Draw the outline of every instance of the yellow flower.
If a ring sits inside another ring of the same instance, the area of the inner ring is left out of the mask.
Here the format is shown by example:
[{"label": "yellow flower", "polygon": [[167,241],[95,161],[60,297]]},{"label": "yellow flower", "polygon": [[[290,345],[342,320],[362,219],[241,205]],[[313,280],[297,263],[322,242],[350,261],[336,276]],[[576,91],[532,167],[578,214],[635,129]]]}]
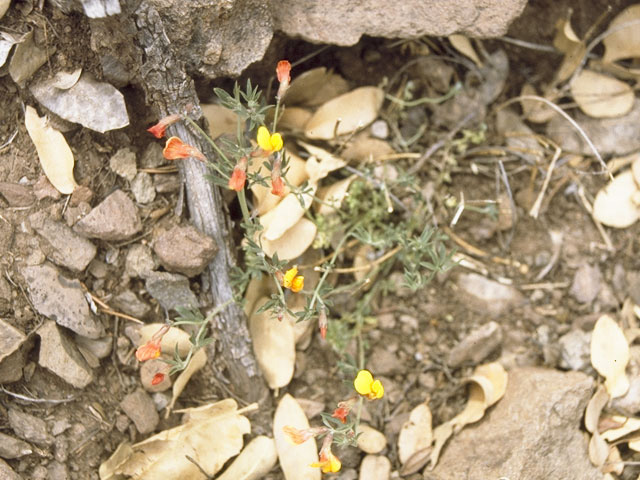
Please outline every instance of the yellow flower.
[{"label": "yellow flower", "polygon": [[364,369],[359,371],[354,381],[355,390],[361,395],[366,397],[371,400],[379,399],[383,397],[384,393],[384,388],[380,380],[374,380],[373,376],[370,371]]},{"label": "yellow flower", "polygon": [[304,286],[304,276],[297,276],[298,270],[296,266],[295,266],[286,271],[282,279],[282,287],[289,288],[292,292],[296,293],[302,290]]},{"label": "yellow flower", "polygon": [[259,126],[257,134],[257,143],[264,151],[269,153],[276,152],[282,149],[283,145],[283,141],[282,136],[278,133],[270,134],[269,130],[263,126]]},{"label": "yellow flower", "polygon": [[340,471],[341,467],[341,461],[331,452],[330,448],[327,449],[323,448],[320,453],[319,462],[315,462],[310,465],[312,467],[321,468],[323,473],[335,473]]}]

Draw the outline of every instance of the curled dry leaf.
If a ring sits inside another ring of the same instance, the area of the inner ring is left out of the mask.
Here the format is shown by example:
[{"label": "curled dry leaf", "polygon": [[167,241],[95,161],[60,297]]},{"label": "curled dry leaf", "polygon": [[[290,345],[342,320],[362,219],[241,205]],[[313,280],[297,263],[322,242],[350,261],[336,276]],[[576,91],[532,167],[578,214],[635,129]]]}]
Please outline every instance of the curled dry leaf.
[{"label": "curled dry leaf", "polygon": [[556,24],[556,32],[553,43],[556,48],[564,54],[563,61],[556,73],[555,78],[555,83],[565,82],[575,71],[581,63],[586,52],[586,47],[585,42],[580,40],[574,32],[569,19],[560,19]]},{"label": "curled dry leaf", "polygon": [[321,202],[317,210],[317,213],[324,216],[332,214],[337,210],[339,210],[351,184],[356,177],[355,174],[342,180],[340,180],[327,187],[320,188],[317,195]]},{"label": "curled dry leaf", "polygon": [[317,232],[317,226],[311,221],[306,218],[302,217],[299,221],[277,239],[272,241],[265,239],[262,240],[262,247],[264,252],[271,258],[277,252],[279,260],[288,260],[296,258],[304,253],[310,247],[314,240]]},{"label": "curled dry leaf", "polygon": [[346,161],[369,162],[377,161],[380,158],[394,154],[395,152],[389,143],[380,139],[372,137],[366,132],[360,132],[353,137],[348,143],[346,147],[342,152],[342,156]]},{"label": "curled dry leaf", "polygon": [[602,410],[609,400],[609,396],[605,388],[601,385],[599,385],[596,391],[588,403],[585,412],[585,427],[589,433],[593,433],[598,430],[599,421]]},{"label": "curled dry leaf", "polygon": [[73,174],[74,162],[74,156],[63,135],[49,125],[46,117],[39,117],[35,109],[28,105],[25,112],[25,126],[35,146],[43,171],[53,186],[62,194],[72,194],[76,184]]},{"label": "curled dry leaf", "polygon": [[595,325],[592,335],[591,344],[591,362],[593,366],[605,379],[605,387],[612,398],[620,397],[628,391],[629,387],[629,380],[625,372],[630,357],[628,343],[622,330],[618,325],[613,318],[608,315],[603,315],[598,320]]},{"label": "curled dry leaf", "polygon": [[59,89],[63,90],[67,90],[73,87],[78,81],[82,73],[82,68],[79,68],[72,72],[67,72],[61,71],[56,74],[53,80],[52,86]]},{"label": "curled dry leaf", "polygon": [[448,37],[451,44],[458,52],[472,60],[478,67],[482,67],[482,63],[471,43],[468,37],[459,34],[455,34]]},{"label": "curled dry leaf", "polygon": [[315,192],[317,188],[317,184],[311,183],[305,192],[300,194],[302,205],[298,196],[293,192],[288,194],[272,209],[260,217],[260,222],[264,229],[262,233],[264,239],[271,241],[279,239],[285,232],[291,228],[301,219],[312,203]]},{"label": "curled dry leaf", "polygon": [[207,356],[205,350],[202,348],[195,352],[184,370],[183,369],[173,383],[172,390],[172,397],[167,412],[167,416],[173,408],[175,403],[186,386],[191,377],[207,363]]},{"label": "curled dry leaf", "polygon": [[[624,469],[624,464],[621,457],[619,449],[615,446],[611,446],[608,457],[604,466],[602,470],[604,474],[612,473],[616,473],[617,475],[621,475]],[[610,477],[614,480],[615,480],[615,477]]]},{"label": "curled dry leaf", "polygon": [[364,457],[360,466],[359,479],[362,480],[389,480],[391,473],[391,463],[387,457],[369,454]]},{"label": "curled dry leaf", "polygon": [[586,114],[595,118],[608,118],[624,116],[632,109],[634,103],[635,97],[633,90],[628,84],[605,74],[600,73],[585,69],[571,82],[571,92],[573,97],[580,108]]},{"label": "curled dry leaf", "polygon": [[422,403],[414,408],[411,412],[408,421],[404,423],[399,434],[398,441],[398,457],[403,465],[419,451],[424,451],[430,447],[433,440],[432,423],[432,415],[427,403]]},{"label": "curled dry leaf", "polygon": [[300,131],[304,131],[306,124],[312,115],[311,111],[298,107],[287,107],[282,113],[279,119],[278,124],[279,129],[283,130]]},{"label": "curled dry leaf", "polygon": [[[533,123],[547,123],[556,114],[553,110],[543,102],[538,100],[522,100],[521,105],[524,116],[527,120]],[[538,96],[537,90],[531,84],[525,84],[521,91],[521,96]],[[548,93],[542,96],[553,103],[556,100],[552,94]]]},{"label": "curled dry leaf", "polygon": [[375,87],[362,87],[339,96],[323,104],[309,120],[306,126],[305,134],[308,138],[330,140],[337,136],[348,134],[364,127],[376,119],[384,99],[384,93],[382,89]]},{"label": "curled dry leaf", "polygon": [[159,433],[139,443],[132,445],[126,444],[120,445],[114,454],[99,467],[100,480],[113,480],[132,477],[138,480],[151,480],[177,478],[184,480],[202,480],[203,475],[198,466],[188,460],[187,456],[192,457],[208,475],[213,475],[219,471],[227,460],[240,452],[243,444],[243,435],[251,431],[249,420],[238,412],[236,402],[230,398],[216,403],[197,408],[184,410],[186,421],[182,425]]},{"label": "curled dry leaf", "polygon": [[613,442],[633,432],[640,430],[640,418],[627,417],[618,415],[615,415],[610,418],[614,422],[622,425],[622,427],[609,429],[603,432],[601,435],[604,439],[610,442]]},{"label": "curled dry leaf", "polygon": [[634,201],[639,189],[632,172],[628,170],[616,176],[607,186],[600,190],[596,196],[593,206],[593,214],[595,219],[608,226],[618,228],[625,228],[636,222],[640,216],[640,206]]},{"label": "curled dry leaf", "polygon": [[603,58],[603,63],[611,63],[623,59],[640,57],[640,4],[635,4],[622,11],[609,25],[608,31],[612,32],[603,39],[603,44],[605,48],[605,52]]},{"label": "curled dry leaf", "polygon": [[607,458],[609,454],[609,446],[606,442],[596,430],[593,434],[589,442],[588,448],[588,452],[589,458],[593,465],[597,467],[602,467]]},{"label": "curled dry leaf", "polygon": [[329,173],[345,166],[346,162],[342,159],[321,148],[303,142],[299,142],[301,146],[307,150],[311,156],[307,161],[306,166],[306,170],[309,178],[313,181],[318,181],[326,177]]},{"label": "curled dry leaf", "polygon": [[637,154],[633,155],[636,157],[632,164],[632,173],[636,184],[640,186],[640,158]]},{"label": "curled dry leaf", "polygon": [[348,83],[340,75],[330,72],[324,67],[319,67],[303,73],[295,77],[291,83],[284,97],[284,101],[286,105],[296,105],[313,106],[320,105],[348,91]]},{"label": "curled dry leaf", "polygon": [[366,424],[359,424],[358,431],[359,435],[357,439],[357,446],[366,453],[371,454],[376,454],[381,452],[386,446],[386,438],[383,433]]},{"label": "curled dry leaf", "polygon": [[257,302],[263,297],[269,297],[274,290],[273,281],[271,277],[264,274],[257,278],[253,278],[249,283],[245,292],[244,312],[248,319],[258,305]]},{"label": "curled dry leaf", "polygon": [[[275,207],[282,199],[282,197],[272,194],[270,181],[268,181],[269,186],[265,186],[257,184],[252,185],[251,189],[254,196],[254,199],[257,204],[257,211],[259,215],[263,215]],[[302,158],[288,151],[286,154],[289,162],[285,178],[288,183],[295,186],[300,185],[310,177],[307,172],[306,163]],[[265,160],[260,158],[256,158],[251,163],[249,167],[249,173],[257,173],[263,177],[270,178],[270,172],[264,164]],[[284,191],[285,195],[289,193],[291,189],[285,184]]]},{"label": "curled dry leaf", "polygon": [[261,435],[251,440],[234,461],[216,480],[261,480],[274,467],[277,461],[277,454],[274,439]]},{"label": "curled dry leaf", "polygon": [[275,389],[287,386],[293,376],[295,364],[295,337],[293,327],[289,321],[280,321],[272,316],[269,310],[258,313],[257,310],[268,301],[269,297],[264,297],[256,302],[256,308],[249,319],[249,328],[257,361],[270,388]]},{"label": "curled dry leaf", "polygon": [[55,52],[55,48],[51,46],[47,49],[40,48],[36,44],[33,37],[33,30],[24,35],[17,43],[10,61],[8,70],[11,77],[14,82],[20,85],[24,84],[47,60],[49,56]]},{"label": "curled dry leaf", "polygon": [[299,445],[294,445],[282,430],[286,425],[302,430],[310,428],[308,420],[303,410],[295,399],[289,394],[285,394],[280,401],[275,413],[273,423],[273,430],[280,466],[286,480],[321,480],[321,470],[310,466],[313,462],[318,462],[318,457],[316,441],[312,438]]},{"label": "curled dry leaf", "polygon": [[433,433],[434,443],[433,448],[431,452],[430,459],[430,464],[429,469],[432,470],[434,469],[438,461],[441,451],[448,439],[452,436],[453,432],[453,425],[450,420],[440,425],[434,429]]},{"label": "curled dry leaf", "polygon": [[237,125],[238,117],[236,113],[227,108],[217,104],[201,104],[202,111],[209,125],[209,133],[211,138],[215,140],[215,139],[224,134],[228,134],[235,135],[237,130]]}]

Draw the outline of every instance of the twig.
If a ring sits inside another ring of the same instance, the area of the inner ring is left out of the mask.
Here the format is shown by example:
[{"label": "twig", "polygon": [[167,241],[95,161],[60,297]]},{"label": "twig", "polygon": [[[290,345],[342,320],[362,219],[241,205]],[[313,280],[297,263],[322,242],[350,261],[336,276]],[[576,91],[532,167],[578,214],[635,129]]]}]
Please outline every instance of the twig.
[{"label": "twig", "polygon": [[561,152],[561,148],[557,147],[548,169],[543,185],[539,194],[529,212],[529,215],[537,220],[539,213],[540,209],[544,195],[548,186],[554,169]]},{"label": "twig", "polygon": [[600,222],[596,219],[594,215],[593,208],[588,200],[585,195],[583,186],[580,184],[577,192],[578,196],[584,207],[590,215],[601,236],[603,239],[608,250],[611,252],[616,251],[606,231]]},{"label": "twig", "polygon": [[18,399],[34,403],[44,403],[59,404],[68,403],[73,401],[76,399],[73,396],[66,399],[43,399],[30,397],[13,392],[5,389],[4,387],[0,386],[0,390],[6,394]]},{"label": "twig", "polygon": [[[370,263],[366,265],[362,265],[357,267],[339,268],[331,269],[331,272],[336,273],[351,273],[368,270],[392,257],[401,250],[402,250],[402,246],[397,246],[380,257]],[[322,270],[319,266],[315,269],[320,271]]]},{"label": "twig", "polygon": [[554,266],[559,258],[562,248],[563,232],[551,230],[549,233],[553,249],[551,258],[547,264],[538,274],[535,278],[535,282],[540,282],[551,270]]},{"label": "twig", "polygon": [[555,47],[549,45],[545,45],[537,44],[530,42],[518,39],[505,36],[503,36],[496,39],[503,42],[529,49],[541,51],[546,52],[553,53],[561,55],[562,53],[558,51]]},{"label": "twig", "polygon": [[570,286],[570,282],[541,282],[543,283],[538,283],[524,284],[519,286],[519,289],[524,290],[553,290],[557,289],[566,288]]},{"label": "twig", "polygon": [[93,301],[101,308],[102,312],[111,315],[140,324],[144,324],[144,322],[132,316],[122,313],[118,312],[114,310],[108,305],[101,300],[96,296],[90,292],[84,283],[81,283],[86,292],[87,292]]}]

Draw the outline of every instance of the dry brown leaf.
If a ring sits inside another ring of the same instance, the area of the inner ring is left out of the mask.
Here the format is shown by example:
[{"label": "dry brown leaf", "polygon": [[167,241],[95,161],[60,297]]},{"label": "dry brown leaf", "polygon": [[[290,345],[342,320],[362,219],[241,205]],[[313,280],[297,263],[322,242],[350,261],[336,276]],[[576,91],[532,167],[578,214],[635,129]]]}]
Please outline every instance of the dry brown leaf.
[{"label": "dry brown leaf", "polygon": [[364,457],[360,466],[359,480],[387,480],[390,478],[391,470],[391,463],[388,458],[378,455],[373,455],[369,454]]},{"label": "dry brown leaf", "polygon": [[430,463],[429,470],[433,470],[437,464],[441,451],[448,439],[452,436],[453,432],[453,425],[450,420],[440,425],[433,430],[433,434],[434,442],[433,449],[430,456]]},{"label": "dry brown leaf", "polygon": [[172,388],[172,397],[167,411],[167,415],[174,408],[175,403],[186,386],[191,377],[207,363],[207,356],[205,350],[202,348],[195,352],[184,370],[183,369],[175,380],[174,380]]},{"label": "dry brown leaf", "polygon": [[478,67],[482,67],[482,63],[471,43],[471,41],[466,36],[455,34],[448,37],[451,44],[458,52],[472,60]]},{"label": "dry brown leaf", "polygon": [[306,125],[305,134],[308,138],[330,140],[337,136],[348,134],[364,127],[376,119],[384,99],[384,93],[382,89],[375,87],[362,87],[339,96],[323,104],[314,114]]},{"label": "dry brown leaf", "polygon": [[312,244],[315,238],[317,231],[317,227],[313,222],[306,218],[302,217],[289,229],[282,234],[278,239],[271,241],[263,238],[261,246],[266,255],[271,257],[277,252],[279,260],[290,260],[296,258],[304,253]]},{"label": "dry brown leaf", "polygon": [[303,131],[308,121],[312,115],[312,111],[298,107],[287,107],[280,117],[278,123],[279,130]]},{"label": "dry brown leaf", "polygon": [[216,480],[261,480],[276,464],[278,459],[274,439],[261,435],[256,437],[247,444],[240,454],[233,462]]},{"label": "dry brown leaf", "polygon": [[574,99],[582,111],[589,116],[596,118],[608,118],[624,116],[632,109],[635,98],[632,88],[626,83],[604,74],[585,69],[571,82],[571,92]]},{"label": "dry brown leaf", "polygon": [[637,155],[639,154],[635,154],[636,157],[632,164],[632,173],[636,184],[640,186],[640,156]]},{"label": "dry brown leaf", "polygon": [[589,458],[593,465],[597,467],[602,467],[607,458],[609,454],[609,446],[606,441],[605,441],[596,430],[592,436],[589,442],[588,451]]},{"label": "dry brown leaf", "polygon": [[[605,475],[613,472],[617,474],[617,475],[621,475],[624,469],[624,464],[621,457],[619,449],[615,446],[611,446],[610,448],[608,457],[604,466],[602,470]],[[614,480],[615,480],[615,477],[610,477]]]},{"label": "dry brown leaf", "polygon": [[382,157],[388,156],[394,154],[395,152],[389,143],[380,139],[372,137],[366,132],[360,132],[354,136],[352,140],[348,142],[347,146],[341,154],[344,159],[348,161],[367,162],[372,162],[377,160]]},{"label": "dry brown leaf", "polygon": [[287,105],[295,105],[314,106],[322,104],[348,91],[348,83],[340,75],[330,72],[323,66],[307,71],[295,77],[292,81],[289,88],[284,97],[284,103]]},{"label": "dry brown leaf", "polygon": [[582,43],[575,33],[572,27],[569,19],[559,19],[556,23],[556,33],[554,37],[553,44],[556,49],[565,54],[571,52],[578,44]]},{"label": "dry brown leaf", "polygon": [[273,423],[273,430],[280,466],[286,480],[321,480],[321,469],[309,466],[313,463],[318,462],[318,455],[316,442],[314,437],[299,445],[293,445],[282,429],[287,426],[302,430],[310,428],[308,420],[304,412],[296,400],[289,394],[285,394],[280,401],[275,413]]},{"label": "dry brown leaf", "polygon": [[383,433],[366,424],[360,424],[358,427],[358,432],[357,445],[359,449],[369,454],[376,454],[381,452],[386,446],[386,438]]},{"label": "dry brown leaf", "polygon": [[628,443],[628,447],[632,450],[637,451],[635,452],[640,452],[640,436],[637,436],[632,439],[630,439]]},{"label": "dry brown leaf", "polygon": [[303,142],[299,142],[302,147],[304,148],[310,153],[311,157],[307,160],[306,167],[307,174],[312,182],[316,182],[326,177],[329,173],[345,166],[346,162],[342,159],[321,148]]},{"label": "dry brown leaf", "polygon": [[179,426],[159,433],[137,444],[131,445],[121,444],[111,457],[100,466],[99,472],[101,480],[117,479],[130,476],[138,480],[151,480],[177,478],[184,480],[203,480],[204,476],[198,467],[186,458],[192,457],[208,475],[213,475],[219,471],[227,460],[240,452],[243,444],[243,435],[250,432],[250,424],[247,418],[238,413],[236,402],[230,398],[222,401],[194,409],[186,409],[185,423]]},{"label": "dry brown leaf", "polygon": [[398,456],[400,461],[403,465],[418,452],[430,448],[433,440],[432,423],[432,415],[427,403],[422,403],[414,408],[411,412],[408,421],[404,423],[399,434],[398,441]]},{"label": "dry brown leaf", "polygon": [[270,388],[275,389],[286,386],[292,380],[295,364],[295,339],[293,327],[290,322],[273,318],[269,310],[257,313],[258,309],[268,301],[269,297],[264,297],[256,302],[256,309],[249,319],[249,328],[257,361]]},{"label": "dry brown leaf", "polygon": [[322,203],[318,203],[317,213],[324,216],[332,214],[339,210],[351,184],[356,177],[355,174],[342,180],[338,181],[327,187],[320,188],[317,195]]},{"label": "dry brown leaf", "polygon": [[274,292],[273,277],[263,274],[258,278],[253,278],[249,283],[245,292],[244,312],[248,319],[256,308],[258,300],[259,300],[263,297],[268,297]]},{"label": "dry brown leaf", "polygon": [[[257,206],[257,211],[259,215],[263,215],[275,207],[281,201],[283,197],[271,193],[271,184],[268,180],[269,187],[257,184],[252,185],[251,189]],[[306,163],[303,159],[287,150],[286,154],[288,161],[288,165],[285,177],[286,182],[297,187],[309,178],[307,171]],[[250,173],[258,173],[264,177],[270,178],[270,172],[264,164],[265,159],[261,158],[256,158],[251,163],[249,170]],[[284,192],[286,196],[291,191],[285,182]]]},{"label": "dry brown leaf", "polygon": [[417,451],[410,457],[407,460],[402,466],[399,472],[401,476],[407,476],[417,472],[429,463],[431,454],[433,447],[429,447]]},{"label": "dry brown leaf", "polygon": [[586,47],[585,42],[580,40],[573,30],[569,19],[560,19],[556,24],[556,34],[554,38],[554,46],[565,55],[562,63],[556,72],[555,79],[555,84],[563,82],[569,78],[575,71],[581,63],[586,53]]},{"label": "dry brown leaf", "polygon": [[605,387],[611,398],[619,397],[625,394],[629,388],[629,380],[625,372],[630,357],[628,344],[623,332],[614,319],[608,315],[602,315],[596,323],[592,334],[591,345],[591,362],[593,366],[605,379]]},{"label": "dry brown leaf", "polygon": [[640,57],[640,4],[635,4],[622,11],[610,24],[608,31],[614,32],[605,37],[602,42],[605,48],[605,52],[603,58],[603,63],[611,63],[623,59]]},{"label": "dry brown leaf", "polygon": [[595,219],[607,226],[618,228],[625,228],[636,222],[640,216],[640,207],[633,201],[639,190],[638,186],[631,171],[627,170],[614,177],[614,179],[607,186],[600,190],[596,196],[593,206],[593,214]]},{"label": "dry brown leaf", "polygon": [[[521,100],[521,105],[525,119],[533,123],[547,123],[555,115],[554,111],[542,101],[528,100]],[[525,84],[521,91],[521,96],[537,96],[538,94],[537,90],[531,84]],[[542,97],[550,101],[555,101],[554,95],[550,94],[546,94]]]},{"label": "dry brown leaf", "polygon": [[203,114],[209,125],[209,134],[211,139],[215,139],[224,134],[228,134],[235,135],[237,131],[237,125],[238,117],[236,113],[218,104],[201,104]]},{"label": "dry brown leaf", "polygon": [[633,432],[640,430],[640,418],[628,417],[617,415],[613,415],[610,419],[614,422],[622,425],[621,427],[609,429],[601,434],[602,438],[609,442],[613,442]]},{"label": "dry brown leaf", "polygon": [[603,385],[599,385],[596,391],[588,403],[585,412],[585,427],[589,433],[593,433],[597,431],[600,417],[602,410],[609,400],[609,396]]},{"label": "dry brown leaf", "polygon": [[39,117],[35,109],[27,105],[25,113],[25,126],[35,146],[43,171],[53,186],[62,194],[72,194],[76,184],[73,174],[74,162],[74,156],[63,135],[49,125],[46,117]]},{"label": "dry brown leaf", "polygon": [[317,184],[311,183],[305,193],[300,194],[304,204],[301,204],[297,195],[293,192],[286,195],[283,200],[272,209],[260,217],[260,222],[264,229],[262,233],[264,239],[271,241],[279,239],[285,232],[291,228],[301,219],[312,203],[315,192],[317,188]]},{"label": "dry brown leaf", "polygon": [[16,43],[13,54],[9,63],[9,73],[13,81],[21,86],[47,61],[48,57],[55,52],[55,47],[49,45],[47,49],[38,47],[34,40],[34,33],[31,31],[23,35],[20,41]]},{"label": "dry brown leaf", "polygon": [[11,0],[0,0],[0,19],[2,18],[10,6]]}]

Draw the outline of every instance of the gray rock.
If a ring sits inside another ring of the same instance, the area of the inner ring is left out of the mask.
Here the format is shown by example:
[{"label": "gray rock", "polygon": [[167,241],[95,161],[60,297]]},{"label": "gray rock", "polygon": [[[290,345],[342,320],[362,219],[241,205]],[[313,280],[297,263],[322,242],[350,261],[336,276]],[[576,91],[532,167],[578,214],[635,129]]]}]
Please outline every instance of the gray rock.
[{"label": "gray rock", "polygon": [[125,65],[112,55],[107,54],[100,56],[100,61],[102,69],[103,78],[117,88],[119,88],[128,85],[132,79],[132,73],[127,69]]},{"label": "gray rock", "polygon": [[597,265],[592,266],[585,263],[580,266],[576,272],[570,289],[570,293],[578,302],[586,304],[593,302],[602,288],[602,273]]},{"label": "gray rock", "polygon": [[507,478],[511,480],[555,479],[603,480],[603,475],[588,461],[588,441],[581,430],[581,426],[584,410],[593,390],[593,379],[580,372],[561,372],[549,369],[533,368],[519,368],[510,371],[505,395],[479,422],[464,429],[452,437],[444,448],[438,463],[433,471],[425,470],[424,480],[494,479]]},{"label": "gray rock", "polygon": [[518,290],[511,286],[498,283],[483,276],[473,273],[468,273],[459,275],[457,283],[462,294],[462,300],[471,308],[482,313],[488,313],[494,316],[498,316],[508,310],[523,303],[525,298]]},{"label": "gray rock", "polygon": [[60,325],[70,329],[83,336],[95,339],[104,336],[104,329],[102,325],[90,312],[84,293],[79,281],[69,279],[60,274],[53,265],[46,263],[42,265],[23,268],[22,273],[27,283],[31,300],[34,306],[39,313],[55,321]]},{"label": "gray rock", "polygon": [[16,183],[0,182],[0,194],[7,202],[12,207],[26,207],[35,204],[35,197],[32,188],[29,186]]},{"label": "gray rock", "polygon": [[52,220],[45,212],[40,211],[30,216],[29,219],[31,226],[40,236],[40,247],[43,252],[50,260],[59,265],[70,269],[77,272],[82,272],[96,255],[96,247],[88,240],[80,236],[65,224]]},{"label": "gray rock", "polygon": [[492,321],[474,330],[455,346],[450,352],[448,362],[451,367],[457,367],[466,362],[470,362],[475,365],[478,364],[501,346],[503,338],[503,333],[500,325]]},{"label": "gray rock", "polygon": [[613,411],[619,411],[628,416],[635,416],[640,410],[640,376],[631,376],[629,389],[624,396],[613,399],[611,406]]},{"label": "gray rock", "polygon": [[36,331],[41,339],[39,358],[38,363],[60,377],[68,383],[77,388],[83,388],[92,382],[93,378],[92,371],[69,337],[53,321],[47,321]]},{"label": "gray rock", "polygon": [[125,273],[130,277],[136,277],[145,278],[155,269],[156,265],[152,253],[151,248],[145,245],[138,243],[131,245],[128,251],[125,262]]},{"label": "gray rock", "polygon": [[16,408],[9,408],[8,415],[9,424],[17,436],[29,442],[41,445],[49,445],[53,444],[54,438],[48,431],[46,422],[39,418],[21,411]]},{"label": "gray rock", "polygon": [[33,188],[33,192],[35,196],[38,200],[41,200],[49,198],[55,200],[62,198],[60,192],[53,186],[45,175],[41,175],[34,185]]},{"label": "gray rock", "polygon": [[120,149],[110,158],[109,163],[111,170],[119,176],[131,182],[135,177],[137,172],[136,161],[136,156],[134,152],[127,148]]},{"label": "gray rock", "polygon": [[129,120],[123,95],[110,84],[98,81],[85,71],[80,77],[76,84],[67,89],[57,88],[58,77],[46,78],[31,85],[29,90],[39,102],[54,113],[67,121],[80,124],[87,128],[102,133],[129,125]]},{"label": "gray rock", "polygon": [[[576,111],[573,117],[593,143],[602,156],[615,155],[622,155],[640,149],[640,100],[636,99],[632,110],[624,117],[598,119],[590,117],[580,111]],[[565,151],[569,151],[587,155],[594,155],[592,151],[582,136],[563,118],[559,115],[555,115],[547,125],[547,135],[553,140]]]},{"label": "gray rock", "polygon": [[159,143],[155,142],[150,142],[143,152],[140,159],[140,163],[143,168],[156,168],[167,162],[163,155],[163,148]]},{"label": "gray rock", "polygon": [[48,476],[47,477],[48,480],[69,480],[69,476],[66,465],[54,460],[47,467]]},{"label": "gray rock", "polygon": [[7,222],[0,220],[0,253],[4,257],[10,249],[13,242],[14,236],[14,229],[13,225]]},{"label": "gray rock", "polygon": [[143,389],[139,389],[124,398],[120,404],[121,408],[134,423],[139,433],[144,434],[153,432],[159,423],[159,416],[156,410],[155,405],[151,397]]},{"label": "gray rock", "polygon": [[78,335],[76,335],[75,339],[78,346],[92,353],[96,358],[101,359],[105,358],[110,355],[111,351],[112,351],[113,339],[112,335],[108,335],[98,339],[91,339]]},{"label": "gray rock", "polygon": [[111,194],[92,210],[74,226],[74,230],[83,235],[90,238],[97,238],[108,241],[119,241],[128,239],[138,233],[142,230],[142,225],[136,207],[129,197],[122,190],[117,190]]},{"label": "gray rock", "polygon": [[25,334],[4,320],[0,319],[0,383],[10,383],[20,380],[25,362],[25,354],[23,346],[27,338]]},{"label": "gray rock", "polygon": [[0,432],[0,457],[6,459],[13,459],[22,457],[33,453],[33,448],[26,442]]},{"label": "gray rock", "polygon": [[12,292],[11,287],[8,282],[4,277],[0,277],[0,313],[7,313],[10,309],[12,305]]},{"label": "gray rock", "polygon": [[146,279],[145,285],[149,294],[159,302],[162,307],[168,311],[180,306],[185,307],[198,307],[198,302],[195,294],[190,290],[188,278],[181,275],[161,272],[152,272]]},{"label": "gray rock", "polygon": [[153,248],[161,263],[167,270],[183,274],[190,277],[197,275],[203,272],[216,254],[218,249],[213,239],[190,225],[182,226],[177,225],[168,230],[164,230],[158,234],[153,243]]},{"label": "gray rock", "polygon": [[393,353],[384,348],[382,348],[369,358],[367,363],[367,367],[371,372],[375,372],[376,375],[394,375],[400,373],[404,370],[405,366],[398,357],[397,352]]},{"label": "gray rock", "polygon": [[592,372],[590,357],[590,352],[591,332],[586,332],[582,330],[575,329],[560,337],[558,341],[560,346],[560,357],[559,366],[564,369],[581,371],[588,373]]},{"label": "gray rock", "polygon": [[23,480],[21,476],[16,473],[4,460],[0,459],[0,479],[5,480]]},{"label": "gray rock", "polygon": [[131,183],[131,190],[137,203],[146,204],[150,203],[156,198],[156,193],[151,175],[145,172],[139,172],[135,177]]},{"label": "gray rock", "polygon": [[115,296],[111,301],[112,306],[126,313],[139,319],[143,318],[149,313],[151,309],[147,303],[143,302],[130,290],[127,290]]}]

